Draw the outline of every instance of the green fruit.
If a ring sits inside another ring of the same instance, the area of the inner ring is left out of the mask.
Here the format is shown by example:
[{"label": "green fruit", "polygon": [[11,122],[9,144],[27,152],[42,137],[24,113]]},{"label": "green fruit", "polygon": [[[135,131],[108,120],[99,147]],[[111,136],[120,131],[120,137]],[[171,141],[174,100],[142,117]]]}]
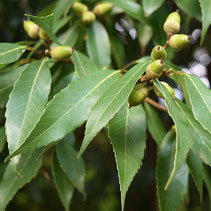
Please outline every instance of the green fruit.
[{"label": "green fruit", "polygon": [[[175,95],[174,91],[171,86],[170,86],[165,82],[159,82],[164,85],[172,97],[173,99],[175,96]],[[164,98],[163,94],[154,86],[153,89],[154,87],[154,91],[156,95],[162,98]]]},{"label": "green fruit", "polygon": [[24,21],[23,28],[24,26],[24,29],[30,38],[35,39],[39,38],[39,34],[40,28],[37,24],[32,21],[26,20],[28,21]]},{"label": "green fruit", "polygon": [[96,17],[94,13],[89,11],[88,11],[84,13],[83,13],[82,17],[82,21],[85,25],[89,25],[95,21],[96,19]]},{"label": "green fruit", "polygon": [[44,32],[46,31],[41,28],[39,32],[39,37],[43,40],[49,40],[49,38],[46,32]]},{"label": "green fruit", "polygon": [[169,43],[170,47],[176,50],[179,50],[189,45],[190,43],[190,36],[183,34],[176,34],[172,36],[171,37],[169,41]]},{"label": "green fruit", "polygon": [[112,10],[113,6],[113,5],[112,3],[104,2],[105,3],[100,3],[98,4],[94,7],[93,12],[96,13],[94,14],[98,16],[102,16],[108,13]]},{"label": "green fruit", "polygon": [[88,7],[84,4],[80,2],[74,2],[72,8],[76,15],[80,17],[81,17],[83,13],[88,11]]},{"label": "green fruit", "polygon": [[147,97],[149,93],[149,89],[148,87],[143,85],[144,84],[137,84],[133,89],[129,97],[129,102],[130,106],[136,106],[142,103],[146,97]]},{"label": "green fruit", "polygon": [[164,49],[165,48],[159,45],[158,45],[154,47],[151,54],[151,57],[153,61],[156,60],[161,59],[165,60],[167,56],[166,50]]},{"label": "green fruit", "polygon": [[174,12],[170,13],[165,22],[163,27],[165,32],[168,34],[172,35],[178,33],[178,32],[180,29],[180,24],[181,20],[180,16],[178,12]]},{"label": "green fruit", "polygon": [[57,46],[53,48],[50,53],[51,57],[56,60],[59,61],[67,59],[72,55],[73,51],[73,49],[71,47],[67,46]]},{"label": "green fruit", "polygon": [[161,59],[162,60],[156,60],[151,63],[151,65],[150,63],[146,69],[146,78],[148,79],[152,79],[160,77],[162,73],[164,64],[163,60]]}]

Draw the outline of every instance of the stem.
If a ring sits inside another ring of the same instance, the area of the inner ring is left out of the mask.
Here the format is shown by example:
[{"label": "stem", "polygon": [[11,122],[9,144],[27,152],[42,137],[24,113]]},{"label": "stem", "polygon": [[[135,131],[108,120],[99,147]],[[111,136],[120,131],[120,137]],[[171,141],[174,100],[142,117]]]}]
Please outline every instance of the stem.
[{"label": "stem", "polygon": [[123,70],[125,70],[132,65],[136,64],[140,62],[140,60],[135,60],[125,65],[122,69]]},{"label": "stem", "polygon": [[168,47],[170,38],[171,36],[171,34],[168,34],[167,37],[166,44],[165,42],[164,49],[166,49]]},{"label": "stem", "polygon": [[153,106],[163,111],[168,113],[167,109],[165,109],[167,108],[159,104],[155,101],[150,98],[149,99],[148,97],[144,100]]}]

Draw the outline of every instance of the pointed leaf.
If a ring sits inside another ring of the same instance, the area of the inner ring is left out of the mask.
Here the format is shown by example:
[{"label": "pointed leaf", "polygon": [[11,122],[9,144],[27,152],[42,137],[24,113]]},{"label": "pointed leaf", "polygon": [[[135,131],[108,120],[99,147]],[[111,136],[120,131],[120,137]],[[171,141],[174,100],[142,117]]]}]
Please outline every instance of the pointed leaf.
[{"label": "pointed leaf", "polygon": [[14,166],[12,161],[9,162],[8,166],[7,166],[2,179],[0,183],[0,210],[4,210],[9,202],[18,190],[21,188],[33,178],[35,177],[42,164],[42,159],[37,159],[40,155],[40,151],[36,150],[36,151],[23,154],[22,155],[19,161],[15,171]]},{"label": "pointed leaf", "polygon": [[83,153],[89,144],[92,140],[97,134],[109,121],[116,114],[126,101],[128,98],[134,86],[138,79],[144,72],[148,64],[148,62],[140,62],[142,63],[138,64],[128,71],[120,80],[110,87],[107,91],[99,100],[95,105],[93,108],[86,125],[85,137],[82,144],[79,154],[79,156]]},{"label": "pointed leaf", "polygon": [[144,151],[146,146],[146,119],[143,107],[139,106],[133,107],[129,109],[128,107],[128,103],[127,102],[109,123],[108,125],[109,131],[109,135],[115,156],[118,171],[119,179],[121,194],[121,198],[122,210],[124,210],[124,205],[125,201],[126,193],[135,175],[141,166],[144,155]]},{"label": "pointed leaf", "polygon": [[202,126],[211,133],[211,126],[210,122],[211,116],[211,92],[205,85],[202,81],[194,76],[187,74],[186,73],[185,78],[186,86],[190,100],[192,108],[193,113],[195,118],[199,121]]},{"label": "pointed leaf", "polygon": [[59,196],[66,211],[68,211],[70,208],[70,203],[73,196],[74,190],[74,188],[71,182],[63,170],[60,166],[58,159],[56,155],[56,153],[55,152],[53,158],[52,171],[53,175],[55,184],[59,194]]},{"label": "pointed leaf", "polygon": [[0,64],[6,64],[14,62],[18,60],[25,51],[27,47],[27,46],[20,45],[11,43],[0,43]]},{"label": "pointed leaf", "polygon": [[89,75],[71,83],[71,84],[60,92],[51,100],[46,109],[40,120],[28,138],[18,150],[9,157],[11,157],[24,151],[25,151],[43,146],[46,146],[51,143],[61,139],[67,134],[71,132],[85,122],[90,112],[92,107],[96,102],[110,86],[118,80],[119,71],[104,70],[106,71],[95,72]]},{"label": "pointed leaf", "polygon": [[5,129],[6,128],[2,127],[0,129],[0,153],[1,153],[4,147],[6,142],[6,138]]},{"label": "pointed leaf", "polygon": [[73,59],[73,64],[74,62],[75,69],[77,72],[79,76],[80,77],[84,76],[90,73],[97,71],[97,68],[94,62],[90,60],[87,56],[82,53],[78,51],[74,50],[74,52],[71,58]]},{"label": "pointed leaf", "polygon": [[163,4],[164,0],[143,0],[142,2],[144,11],[146,16],[149,16],[155,11]]},{"label": "pointed leaf", "polygon": [[6,117],[6,130],[8,146],[10,153],[14,152],[25,140],[33,129],[35,125],[38,121],[44,109],[48,99],[48,95],[50,91],[51,75],[47,65],[46,66],[45,60],[41,60],[32,63],[27,66],[16,83],[10,95],[9,100],[7,104]]},{"label": "pointed leaf", "polygon": [[191,145],[191,137],[188,128],[189,124],[186,119],[177,106],[175,102],[172,98],[166,87],[157,80],[156,81],[155,79],[154,84],[157,88],[163,95],[165,98],[165,100],[169,114],[172,118],[176,126],[176,149],[174,163],[173,169],[171,173],[170,177],[165,187],[166,190],[170,184],[175,176],[177,172],[181,167],[186,159],[188,153]]},{"label": "pointed leaf", "polygon": [[96,21],[89,27],[88,32],[87,48],[89,56],[98,66],[100,68],[101,68],[105,66],[109,66],[111,62],[111,54],[110,43],[108,35],[106,30],[104,27],[100,22]]}]

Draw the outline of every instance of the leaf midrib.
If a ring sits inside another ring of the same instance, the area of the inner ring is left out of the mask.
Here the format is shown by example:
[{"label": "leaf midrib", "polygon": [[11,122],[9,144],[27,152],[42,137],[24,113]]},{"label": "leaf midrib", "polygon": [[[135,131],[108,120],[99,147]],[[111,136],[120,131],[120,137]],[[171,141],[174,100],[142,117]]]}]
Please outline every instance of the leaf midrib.
[{"label": "leaf midrib", "polygon": [[21,46],[7,51],[5,52],[0,53],[0,57],[1,56],[5,54],[12,53],[10,52],[16,51],[23,48],[26,48],[26,46]]}]

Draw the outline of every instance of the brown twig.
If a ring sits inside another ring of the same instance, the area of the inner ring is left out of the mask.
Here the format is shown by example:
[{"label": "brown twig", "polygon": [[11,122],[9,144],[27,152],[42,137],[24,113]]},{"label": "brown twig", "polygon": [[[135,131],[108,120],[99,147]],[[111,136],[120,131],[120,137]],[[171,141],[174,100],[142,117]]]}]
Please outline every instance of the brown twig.
[{"label": "brown twig", "polygon": [[164,49],[166,49],[168,47],[170,38],[171,36],[171,34],[168,34],[167,37],[166,44],[165,42]]},{"label": "brown twig", "polygon": [[140,60],[135,60],[125,65],[122,69],[123,70],[125,70],[129,67],[140,62]]},{"label": "brown twig", "polygon": [[168,113],[167,109],[165,109],[167,108],[159,104],[155,101],[150,98],[147,97],[145,100],[147,102],[157,108],[163,111]]}]

